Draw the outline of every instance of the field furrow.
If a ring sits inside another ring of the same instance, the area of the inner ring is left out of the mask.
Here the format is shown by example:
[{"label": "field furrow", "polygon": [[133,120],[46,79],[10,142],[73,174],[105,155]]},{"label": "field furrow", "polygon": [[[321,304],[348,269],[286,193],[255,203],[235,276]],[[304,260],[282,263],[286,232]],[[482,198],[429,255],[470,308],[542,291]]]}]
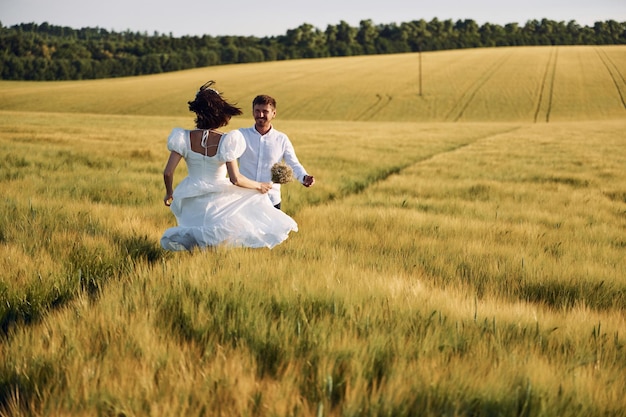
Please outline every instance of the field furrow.
[{"label": "field furrow", "polygon": [[624,109],[626,109],[626,100],[624,96],[626,93],[626,81],[621,73],[619,69],[615,64],[605,52],[598,48],[596,50],[600,59],[601,59],[609,74],[615,86],[617,93],[619,96]]},{"label": "field furrow", "polygon": [[491,79],[493,75],[503,67],[509,56],[502,56],[489,67],[486,70],[467,90],[463,92],[458,102],[456,102],[446,116],[444,121],[452,121],[456,122],[460,120],[472,101],[476,96],[479,90]]},{"label": "field furrow", "polygon": [[556,60],[558,53],[558,49],[554,47],[551,51],[547,62],[539,91],[539,97],[538,97],[536,110],[534,116],[534,122],[537,123],[541,111],[545,114],[545,121],[548,122],[553,94],[554,80],[556,72]]}]

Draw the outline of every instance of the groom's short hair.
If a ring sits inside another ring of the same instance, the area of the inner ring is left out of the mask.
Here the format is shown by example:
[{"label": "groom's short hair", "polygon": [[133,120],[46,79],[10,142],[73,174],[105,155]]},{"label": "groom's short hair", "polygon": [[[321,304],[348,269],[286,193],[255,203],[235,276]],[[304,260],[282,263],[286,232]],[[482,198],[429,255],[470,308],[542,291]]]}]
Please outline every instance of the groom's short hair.
[{"label": "groom's short hair", "polygon": [[259,95],[254,98],[253,103],[252,102],[253,107],[257,105],[269,105],[276,109],[276,100],[272,97],[268,95]]}]

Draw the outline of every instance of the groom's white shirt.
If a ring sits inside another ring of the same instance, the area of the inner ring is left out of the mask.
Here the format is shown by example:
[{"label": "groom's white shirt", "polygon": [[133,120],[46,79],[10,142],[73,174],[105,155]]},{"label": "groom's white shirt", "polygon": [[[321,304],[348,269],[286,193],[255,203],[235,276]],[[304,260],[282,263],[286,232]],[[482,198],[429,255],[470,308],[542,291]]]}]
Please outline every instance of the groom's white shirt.
[{"label": "groom's white shirt", "polygon": [[[239,159],[239,169],[242,174],[251,179],[261,182],[271,182],[271,169],[274,164],[283,160],[292,168],[294,177],[302,183],[304,176],[308,175],[306,171],[299,161],[292,144],[287,135],[277,130],[272,127],[265,135],[261,135],[254,126],[247,128],[240,128],[239,130],[244,136],[246,143],[246,149]],[[281,202],[280,184],[274,184],[272,190],[268,192],[271,202],[275,205]]]}]

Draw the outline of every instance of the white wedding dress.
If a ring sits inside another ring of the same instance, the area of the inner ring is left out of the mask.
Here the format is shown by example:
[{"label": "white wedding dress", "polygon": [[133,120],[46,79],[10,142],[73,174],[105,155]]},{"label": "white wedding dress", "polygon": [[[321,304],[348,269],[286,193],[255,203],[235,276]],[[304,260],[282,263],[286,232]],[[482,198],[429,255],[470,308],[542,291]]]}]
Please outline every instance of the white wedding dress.
[{"label": "white wedding dress", "polygon": [[181,181],[174,190],[172,203],[170,207],[177,221],[177,226],[166,230],[161,239],[161,245],[164,249],[176,251],[191,250],[196,247],[203,248],[224,245],[233,247],[272,248],[285,240],[290,232],[298,230],[296,222],[289,216],[273,206],[267,194],[261,194],[256,190],[246,189],[233,185],[227,177],[226,162],[237,160],[245,150],[245,140],[239,130],[234,130],[222,136],[215,156],[207,156],[192,151],[190,145],[190,130],[175,127],[168,138],[167,148],[183,156],[188,168],[188,176]]}]

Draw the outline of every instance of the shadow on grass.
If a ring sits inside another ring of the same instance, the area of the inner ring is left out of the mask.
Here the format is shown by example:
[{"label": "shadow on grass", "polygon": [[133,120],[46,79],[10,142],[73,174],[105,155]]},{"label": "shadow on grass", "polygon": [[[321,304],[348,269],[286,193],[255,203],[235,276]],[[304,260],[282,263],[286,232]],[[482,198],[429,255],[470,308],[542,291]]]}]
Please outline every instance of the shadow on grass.
[{"label": "shadow on grass", "polygon": [[44,316],[54,309],[63,307],[69,302],[77,297],[79,293],[85,293],[93,301],[97,300],[104,285],[109,281],[119,279],[122,275],[130,273],[133,269],[136,262],[142,262],[155,263],[168,256],[168,252],[162,249],[158,243],[151,240],[146,236],[113,238],[119,250],[113,251],[104,251],[94,248],[90,248],[76,243],[69,252],[69,256],[64,261],[63,269],[54,277],[50,277],[42,284],[41,279],[21,293],[15,293],[0,284],[0,338],[8,337],[9,332],[12,327],[22,325],[28,325],[39,322]]}]

